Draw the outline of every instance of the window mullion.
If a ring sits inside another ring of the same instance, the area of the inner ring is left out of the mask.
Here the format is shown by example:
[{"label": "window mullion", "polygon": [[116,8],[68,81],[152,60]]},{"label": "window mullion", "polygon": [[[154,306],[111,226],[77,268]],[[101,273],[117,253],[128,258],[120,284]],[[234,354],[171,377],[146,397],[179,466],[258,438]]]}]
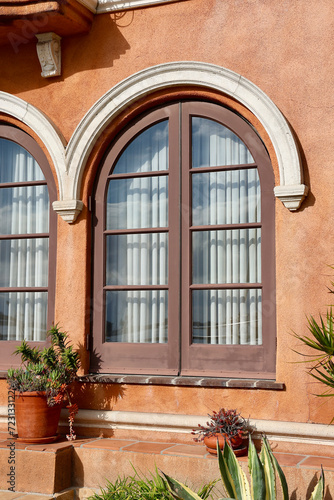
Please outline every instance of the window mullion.
[{"label": "window mullion", "polygon": [[181,242],[181,260],[182,264],[181,269],[181,309],[182,313],[181,322],[181,348],[182,370],[188,365],[189,349],[191,342],[191,291],[190,287],[191,283],[191,267],[192,263],[191,252],[191,234],[190,229],[192,221],[191,196],[191,176],[190,172],[191,166],[191,119],[188,112],[187,103],[182,103],[181,134],[182,147],[180,176],[181,192],[180,228],[181,234],[180,238]]},{"label": "window mullion", "polygon": [[168,235],[169,253],[168,294],[168,341],[170,353],[169,356],[170,362],[177,370],[179,374],[180,364],[180,283],[180,250],[181,246],[180,233],[180,142],[179,119],[179,106],[175,105],[172,109],[169,122],[169,231]]}]

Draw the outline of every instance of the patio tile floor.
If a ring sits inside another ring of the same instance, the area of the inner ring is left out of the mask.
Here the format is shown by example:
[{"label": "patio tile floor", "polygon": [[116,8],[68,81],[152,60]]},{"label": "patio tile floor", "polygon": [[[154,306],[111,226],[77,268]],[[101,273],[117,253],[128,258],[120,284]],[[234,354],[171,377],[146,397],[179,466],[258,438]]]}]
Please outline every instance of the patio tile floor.
[{"label": "patio tile floor", "polygon": [[[60,437],[57,441],[49,444],[39,445],[17,442],[15,439],[15,449],[20,450],[56,453],[63,450],[73,448],[90,448],[129,452],[157,454],[196,457],[207,459],[212,458],[216,459],[216,457],[209,454],[203,444],[184,444],[169,442],[151,442],[132,439],[101,438],[95,437],[83,437],[71,442],[67,441],[65,437]],[[280,452],[273,452],[281,465],[291,467],[309,467],[319,469],[320,465],[325,469],[334,470],[334,458],[324,456],[319,456],[308,454]],[[0,432],[0,448],[6,448],[8,444],[14,438],[9,438],[7,434]],[[247,461],[247,457],[239,457],[239,461]]]},{"label": "patio tile floor", "polygon": [[0,491],[0,500],[49,500],[53,499],[53,497],[49,495],[29,494],[21,492]]},{"label": "patio tile floor", "polygon": [[[65,438],[61,437],[57,442],[45,445],[35,445],[16,442],[15,446],[17,450],[28,452],[27,459],[32,451],[37,452],[36,456],[42,453],[58,455],[64,453],[68,449],[94,451],[94,453],[104,452],[128,453],[130,462],[132,453],[141,454],[160,455],[171,458],[178,456],[183,459],[206,460],[216,460],[216,457],[207,453],[203,444],[185,444],[165,442],[151,442],[128,439],[102,438],[80,438],[73,442],[68,442]],[[292,453],[276,452],[275,455],[281,466],[294,469],[313,469],[319,472],[321,465],[325,471],[334,471],[334,458],[324,456],[320,456]],[[0,490],[0,500],[48,500],[52,499],[67,500],[73,497],[72,492],[58,493],[48,495],[35,493],[13,492],[4,490]],[[0,450],[7,447],[9,440],[6,434],[0,433]],[[240,457],[239,460],[243,462],[247,462],[247,457]]]}]

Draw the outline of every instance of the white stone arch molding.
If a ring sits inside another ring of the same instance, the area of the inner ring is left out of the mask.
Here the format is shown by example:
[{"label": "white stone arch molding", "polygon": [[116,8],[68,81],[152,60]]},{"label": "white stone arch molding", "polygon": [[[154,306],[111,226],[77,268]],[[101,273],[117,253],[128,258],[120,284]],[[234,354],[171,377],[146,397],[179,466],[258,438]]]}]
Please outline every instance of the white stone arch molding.
[{"label": "white stone arch molding", "polygon": [[[47,149],[53,162],[55,168],[58,181],[59,193],[59,197],[62,201],[66,197],[66,193],[63,192],[63,187],[66,183],[67,172],[66,161],[66,144],[65,139],[52,121],[34,106],[19,98],[5,92],[0,91],[0,111],[8,115],[17,119],[29,127],[35,132]],[[82,202],[77,199],[77,205],[79,208],[78,213],[82,210]]]},{"label": "white stone arch molding", "polygon": [[212,64],[183,61],[163,64],[145,69],[131,76],[119,83],[98,100],[86,114],[75,131],[68,145],[66,155],[68,167],[67,185],[62,187],[64,198],[54,203],[54,209],[60,214],[67,211],[71,203],[75,206],[80,194],[81,181],[87,160],[95,142],[108,124],[124,109],[138,99],[159,89],[168,88],[178,85],[189,85],[215,89],[236,99],[250,110],[260,121],[269,135],[277,156],[280,175],[280,184],[275,187],[275,194],[289,210],[297,210],[308,192],[308,187],[303,184],[303,171],[298,149],[291,130],[285,118],[268,96],[249,80],[234,72]]}]

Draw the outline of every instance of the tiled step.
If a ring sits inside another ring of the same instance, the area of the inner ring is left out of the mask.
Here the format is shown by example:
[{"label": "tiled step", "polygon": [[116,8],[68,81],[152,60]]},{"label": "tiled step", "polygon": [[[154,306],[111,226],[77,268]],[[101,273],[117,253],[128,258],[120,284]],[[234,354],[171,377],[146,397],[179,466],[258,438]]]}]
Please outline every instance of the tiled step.
[{"label": "tiled step", "polygon": [[[32,493],[16,492],[4,491],[0,491],[0,500],[55,500],[55,498],[58,500],[65,500],[70,499],[69,495],[66,497],[62,494],[56,497],[52,495],[44,495]],[[72,500],[74,498],[73,493],[74,495],[74,490],[71,494],[71,498]]]},{"label": "tiled step", "polygon": [[0,500],[50,500],[53,498],[50,496],[41,495],[22,493],[23,492],[18,492],[0,491]]},{"label": "tiled step", "polygon": [[[12,487],[19,492],[31,492],[45,494],[51,494],[62,491],[71,486],[72,478],[72,460],[73,446],[68,442],[63,440],[59,442],[48,445],[29,445],[17,442],[10,439],[0,441],[0,490],[7,490]],[[11,476],[13,481],[10,483]]]},{"label": "tiled step", "polygon": [[[6,435],[0,435],[0,491],[0,499],[9,500],[48,500],[58,496],[58,500],[71,500],[87,498],[94,491],[105,486],[107,480],[113,481],[119,476],[133,475],[135,469],[146,475],[157,468],[197,489],[201,484],[220,477],[216,458],[207,453],[203,444],[184,444],[137,440],[132,439],[98,438],[84,438],[70,443],[64,439],[48,445],[31,445],[15,442],[15,493],[8,491],[6,476],[9,470],[8,455],[10,440],[6,440]],[[294,453],[277,452],[275,455],[284,471],[291,491],[297,490],[298,498],[304,498],[308,489],[313,485],[322,465],[325,471],[326,483],[333,497],[334,494],[334,458]],[[247,472],[247,457],[240,457],[240,463]],[[33,497],[23,494],[34,493]]]}]

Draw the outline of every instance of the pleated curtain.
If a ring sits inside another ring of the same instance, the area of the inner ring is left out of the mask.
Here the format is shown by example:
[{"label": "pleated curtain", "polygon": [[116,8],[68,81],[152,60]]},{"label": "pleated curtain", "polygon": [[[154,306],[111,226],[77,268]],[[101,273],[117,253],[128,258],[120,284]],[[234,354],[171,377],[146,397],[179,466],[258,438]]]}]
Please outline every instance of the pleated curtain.
[{"label": "pleated curtain", "polygon": [[[204,226],[235,225],[236,228],[195,231],[192,235],[192,284],[219,285],[261,283],[261,228],[237,228],[239,224],[261,222],[260,204],[261,196],[257,168],[228,169],[229,165],[247,165],[255,162],[244,143],[233,132],[214,121],[201,118],[193,118],[192,129],[192,168],[201,168],[224,166],[220,171],[197,173],[192,174],[192,226]],[[193,342],[212,344],[249,344],[254,345],[262,343],[261,307],[261,289],[236,289],[211,290],[193,290],[192,296],[193,324]]]},{"label": "pleated curtain", "polygon": [[[168,285],[168,232],[154,232],[145,233],[145,229],[168,228],[168,175],[157,176],[153,173],[168,170],[168,122],[160,122],[144,132],[129,145],[118,161],[114,169],[114,174],[143,173],[151,173],[146,177],[134,177],[110,180],[107,199],[107,230],[123,230],[142,229],[143,231],[136,234],[112,234],[107,236],[106,249],[107,256],[106,275],[106,284],[130,286]],[[106,291],[106,328],[108,340],[121,342],[160,343],[167,343],[168,290],[153,290],[144,290]]]},{"label": "pleated curtain", "polygon": [[0,293],[1,335],[1,340],[20,340],[24,339],[38,341],[45,340],[47,325],[47,291],[33,291],[33,287],[48,287],[48,261],[49,241],[46,237],[38,238],[38,233],[49,233],[49,201],[47,185],[21,185],[17,187],[1,187],[1,183],[26,183],[30,181],[45,181],[44,176],[37,162],[26,150],[12,141],[0,139],[0,235],[31,235],[31,238],[0,239],[0,263],[1,267],[0,286],[6,288],[32,288],[32,291],[9,291]]},{"label": "pleated curtain", "polygon": [[[244,143],[227,128],[214,121],[195,117],[192,121],[192,225],[196,227],[192,232],[192,284],[217,285],[240,284],[235,288],[196,290],[192,290],[192,327],[194,343],[221,344],[262,344],[261,313],[261,288],[242,288],[242,284],[261,283],[261,228],[238,228],[239,224],[261,222],[260,203],[261,195],[258,173],[252,157]],[[145,232],[145,229],[168,227],[168,175],[157,176],[153,173],[168,170],[168,133],[167,122],[160,122],[136,137],[120,157],[109,180],[107,199],[106,248],[106,286],[121,286],[168,285],[168,247],[168,232]],[[108,290],[106,292],[106,329],[108,341],[127,342],[167,342],[168,290]],[[139,230],[139,234],[126,234],[126,230]],[[196,168],[207,168],[205,172],[195,172]],[[210,172],[210,167],[222,167],[221,169]],[[201,230],[201,226],[213,226],[212,230],[206,228]],[[133,176],[121,178],[122,174],[132,174]],[[227,229],[218,226],[236,225]],[[150,173],[144,177],[135,174]],[[244,165],[236,170],[235,165]]]}]

